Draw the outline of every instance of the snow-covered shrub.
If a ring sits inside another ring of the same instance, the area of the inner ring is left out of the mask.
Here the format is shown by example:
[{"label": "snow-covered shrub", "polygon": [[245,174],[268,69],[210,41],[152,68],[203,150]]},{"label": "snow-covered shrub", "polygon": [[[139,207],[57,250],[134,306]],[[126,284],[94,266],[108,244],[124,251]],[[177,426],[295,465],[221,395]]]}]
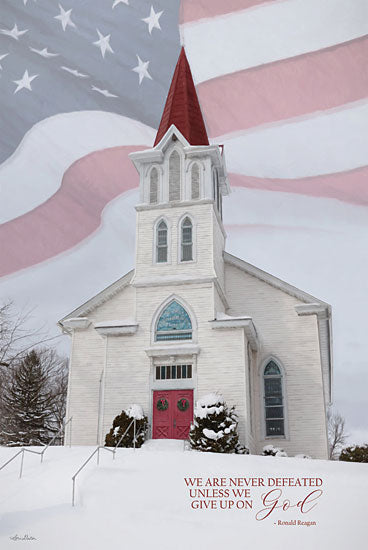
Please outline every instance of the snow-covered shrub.
[{"label": "snow-covered shrub", "polygon": [[238,418],[233,407],[229,409],[222,396],[217,393],[212,393],[205,396],[198,401],[194,413],[194,422],[190,429],[189,436],[190,444],[193,449],[205,452],[230,453],[238,452],[239,446],[237,429],[238,423]]},{"label": "snow-covered shrub", "polygon": [[[148,420],[143,411],[142,406],[134,404],[127,409],[122,411],[120,415],[116,416],[113,422],[113,425],[109,432],[105,438],[105,446],[115,447],[133,419],[135,418],[136,422],[136,430],[135,447],[138,448],[144,443],[148,426]],[[122,440],[119,444],[120,447],[134,447],[134,424],[132,424]]]},{"label": "snow-covered shrub", "polygon": [[295,457],[294,458],[309,459],[313,458],[312,457],[306,454],[302,454],[304,453],[295,455]]},{"label": "snow-covered shrub", "polygon": [[288,456],[286,452],[282,449],[277,447],[275,447],[272,445],[267,445],[263,447],[263,451],[262,454],[264,456],[269,456],[286,457]]},{"label": "snow-covered shrub", "polygon": [[249,448],[240,443],[238,443],[235,448],[235,453],[238,454],[250,454]]},{"label": "snow-covered shrub", "polygon": [[343,449],[340,455],[339,459],[340,461],[355,462],[359,462],[368,463],[368,444],[363,445],[354,445]]}]

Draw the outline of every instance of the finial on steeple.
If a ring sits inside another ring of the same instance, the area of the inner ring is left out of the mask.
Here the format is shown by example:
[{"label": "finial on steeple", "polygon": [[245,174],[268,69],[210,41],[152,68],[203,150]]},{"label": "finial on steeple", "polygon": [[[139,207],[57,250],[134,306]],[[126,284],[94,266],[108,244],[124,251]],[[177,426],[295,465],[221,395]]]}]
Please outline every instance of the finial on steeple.
[{"label": "finial on steeple", "polygon": [[209,145],[209,143],[204,121],[200,107],[189,64],[185,52],[184,47],[182,47],[177,63],[167,98],[155,141],[154,146],[158,144],[171,125],[175,125],[191,145]]}]

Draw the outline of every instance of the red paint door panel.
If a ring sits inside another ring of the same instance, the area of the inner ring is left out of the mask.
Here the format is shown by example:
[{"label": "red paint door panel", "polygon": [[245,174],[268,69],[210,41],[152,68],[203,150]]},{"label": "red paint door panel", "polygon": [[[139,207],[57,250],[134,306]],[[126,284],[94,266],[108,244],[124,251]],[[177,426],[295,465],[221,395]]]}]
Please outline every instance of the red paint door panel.
[{"label": "red paint door panel", "polygon": [[175,390],[173,397],[174,402],[173,405],[174,412],[173,431],[173,439],[188,439],[189,430],[193,419],[193,390]]},{"label": "red paint door panel", "polygon": [[163,390],[163,391],[153,391],[153,419],[152,438],[182,439],[187,439],[189,433],[190,425],[193,419],[193,390]]}]

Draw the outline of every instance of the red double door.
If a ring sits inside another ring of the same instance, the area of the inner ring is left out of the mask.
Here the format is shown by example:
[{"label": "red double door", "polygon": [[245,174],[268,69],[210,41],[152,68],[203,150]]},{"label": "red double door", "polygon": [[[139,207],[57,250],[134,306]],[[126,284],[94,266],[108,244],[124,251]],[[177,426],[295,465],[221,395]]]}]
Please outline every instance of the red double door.
[{"label": "red double door", "polygon": [[153,420],[152,437],[155,439],[159,438],[176,439],[187,439],[193,418],[193,390],[170,390],[166,391],[153,391]]}]

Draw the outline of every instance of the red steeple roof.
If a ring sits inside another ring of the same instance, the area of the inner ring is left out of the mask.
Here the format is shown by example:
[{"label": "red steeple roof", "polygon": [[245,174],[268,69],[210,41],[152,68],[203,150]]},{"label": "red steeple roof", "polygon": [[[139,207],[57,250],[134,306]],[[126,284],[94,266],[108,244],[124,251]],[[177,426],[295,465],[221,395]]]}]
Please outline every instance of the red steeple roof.
[{"label": "red steeple roof", "polygon": [[184,48],[182,47],[177,63],[161,120],[154,144],[155,147],[165,134],[173,123],[191,145],[209,145],[208,138],[196,91],[188,61],[185,54]]}]

